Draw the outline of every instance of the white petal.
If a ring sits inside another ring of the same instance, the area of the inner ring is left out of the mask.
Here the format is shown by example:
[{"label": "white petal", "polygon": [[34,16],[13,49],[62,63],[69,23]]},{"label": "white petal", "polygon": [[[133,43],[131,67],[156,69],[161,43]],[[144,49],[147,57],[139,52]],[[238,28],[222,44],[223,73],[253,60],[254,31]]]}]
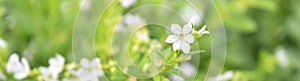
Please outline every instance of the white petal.
[{"label": "white petal", "polygon": [[17,54],[13,53],[9,58],[9,60],[6,66],[6,69],[8,73],[14,72],[16,69],[14,68],[21,67],[21,65],[19,61],[19,56]]},{"label": "white petal", "polygon": [[181,34],[182,29],[181,29],[180,25],[176,24],[172,24],[171,26],[171,30],[173,33],[178,35]]},{"label": "white petal", "polygon": [[202,35],[205,34],[209,34],[211,32],[207,31],[205,31],[201,33]]},{"label": "white petal", "polygon": [[126,8],[130,7],[132,5],[137,1],[135,0],[121,0],[121,5]]},{"label": "white petal", "polygon": [[205,25],[197,32],[200,33],[201,33],[205,31],[206,29],[206,25]]},{"label": "white petal", "polygon": [[58,61],[54,58],[50,58],[49,60],[49,64],[50,66],[54,66],[58,65]]},{"label": "white petal", "polygon": [[180,49],[181,45],[181,41],[177,40],[179,41],[174,42],[173,45],[173,50],[175,51],[179,49]]},{"label": "white petal", "polygon": [[15,73],[14,76],[15,79],[20,80],[21,80],[27,77],[27,74],[25,73]]},{"label": "white petal", "polygon": [[80,62],[80,64],[84,67],[90,67],[90,64],[88,59],[86,58],[82,58]]},{"label": "white petal", "polygon": [[165,41],[167,43],[172,43],[176,42],[179,38],[175,35],[169,35]]},{"label": "white petal", "polygon": [[65,61],[64,57],[59,54],[56,54],[56,58],[58,61],[60,65],[64,65]]},{"label": "white petal", "polygon": [[99,77],[102,76],[103,76],[103,71],[100,69],[95,69],[97,70],[93,70],[93,74]]},{"label": "white petal", "polygon": [[191,24],[187,24],[183,26],[182,34],[183,32],[183,34],[187,34],[191,32],[192,31],[192,27]]},{"label": "white petal", "polygon": [[91,63],[91,67],[97,69],[99,69],[99,64],[100,60],[97,58],[96,58],[92,60]]},{"label": "white petal", "polygon": [[7,44],[4,40],[0,38],[0,48],[4,48],[8,45]]},{"label": "white petal", "polygon": [[89,78],[91,79],[88,81],[99,81],[99,80],[97,76],[93,76]]},{"label": "white petal", "polygon": [[190,46],[187,42],[183,41],[181,43],[181,48],[184,53],[187,54],[190,52]]},{"label": "white petal", "polygon": [[30,69],[30,68],[29,64],[26,58],[22,58],[21,60],[23,67],[23,69],[26,71],[23,71],[27,74],[26,75],[29,73]]},{"label": "white petal", "polygon": [[14,53],[10,56],[9,60],[14,61],[18,61],[19,60],[19,56],[15,53]]},{"label": "white petal", "polygon": [[198,26],[199,25],[201,21],[201,17],[198,15],[194,15],[191,19],[189,23],[195,25],[193,26]]},{"label": "white petal", "polygon": [[187,43],[191,44],[191,43],[195,42],[193,41],[195,40],[193,35],[191,34],[189,34],[185,36],[184,39],[186,42],[187,40]]}]

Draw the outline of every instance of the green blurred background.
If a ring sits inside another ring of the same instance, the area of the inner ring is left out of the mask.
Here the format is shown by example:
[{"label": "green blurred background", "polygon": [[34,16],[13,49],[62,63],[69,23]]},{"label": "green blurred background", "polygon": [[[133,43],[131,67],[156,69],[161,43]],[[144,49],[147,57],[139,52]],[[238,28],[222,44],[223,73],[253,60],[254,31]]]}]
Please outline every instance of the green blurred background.
[{"label": "green blurred background", "polygon": [[[227,49],[226,61],[223,70],[224,72],[229,71],[234,71],[234,74],[231,80],[236,81],[300,81],[300,8],[300,0],[213,0],[222,19],[226,29]],[[0,0],[0,38],[7,42],[7,48],[0,48],[0,63],[1,71],[5,71],[4,67],[10,53],[17,53],[29,59],[31,69],[32,68],[47,65],[48,60],[45,60],[58,53],[62,54],[69,63],[73,61],[72,56],[72,37],[75,20],[79,10],[80,0]],[[122,17],[129,10],[142,5],[147,2],[150,2],[154,4],[162,4],[167,2],[177,10],[181,9],[184,5],[179,2],[182,0],[155,0],[151,1],[143,0],[138,0],[135,5],[127,9],[122,7],[118,1],[114,2],[114,6],[110,7],[107,13],[111,15],[104,16],[104,20],[106,17],[110,22],[99,24],[101,26],[106,26],[106,31],[96,33],[100,36],[95,38],[100,46],[96,46],[97,54],[101,59],[103,64],[109,64],[111,57],[111,38],[114,26]],[[210,59],[210,55],[204,55],[201,60],[200,68],[207,68]],[[204,44],[200,47],[204,49],[209,49],[210,41],[209,36],[204,36],[201,40]],[[205,72],[198,72],[203,74]],[[150,29],[149,31],[155,31]],[[205,53],[210,53],[209,51]]]}]

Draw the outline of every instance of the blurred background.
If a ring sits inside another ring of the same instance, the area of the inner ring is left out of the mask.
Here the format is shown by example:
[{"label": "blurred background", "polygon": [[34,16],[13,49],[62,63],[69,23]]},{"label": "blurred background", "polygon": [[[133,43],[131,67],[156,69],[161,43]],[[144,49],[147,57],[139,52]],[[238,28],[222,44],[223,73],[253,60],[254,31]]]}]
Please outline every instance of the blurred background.
[{"label": "blurred background", "polygon": [[[300,0],[213,0],[214,4],[223,20],[225,26],[227,43],[227,52],[225,64],[221,76],[222,80],[243,81],[300,81],[300,15]],[[88,6],[81,6],[82,2],[90,0],[0,0],[0,72],[5,72],[5,65],[10,54],[15,53],[27,58],[30,64],[30,68],[48,65],[48,59],[58,53],[65,57],[66,63],[70,63],[73,61],[72,50],[72,38],[74,26],[78,12],[82,9],[88,8]],[[103,20],[108,22],[100,22],[99,26],[103,27],[107,31],[96,32],[96,55],[100,58],[103,66],[110,64],[113,60],[111,54],[111,42],[113,31],[115,26],[129,10],[130,10],[148,3],[155,4],[166,4],[170,6],[175,10],[183,13],[188,12],[184,10],[188,5],[181,0],[127,0],[127,2],[134,1],[132,4],[128,4],[128,3],[116,0],[106,12],[108,15],[103,16]],[[199,77],[203,78],[209,65],[210,59],[210,38],[208,34],[199,40],[200,44],[200,49],[205,49],[206,51],[201,57],[200,67],[198,69]],[[108,70],[104,67],[104,72],[109,79],[116,81],[131,78],[121,72],[111,73],[111,69],[107,68]],[[168,34],[161,34],[158,30],[160,29],[151,29],[149,28],[142,31],[152,32],[147,40],[155,39],[164,39],[158,36],[165,36]],[[202,14],[205,16],[205,9]],[[204,25],[202,22],[199,27]],[[99,3],[100,5],[104,3]],[[152,15],[152,13],[147,14]]]}]

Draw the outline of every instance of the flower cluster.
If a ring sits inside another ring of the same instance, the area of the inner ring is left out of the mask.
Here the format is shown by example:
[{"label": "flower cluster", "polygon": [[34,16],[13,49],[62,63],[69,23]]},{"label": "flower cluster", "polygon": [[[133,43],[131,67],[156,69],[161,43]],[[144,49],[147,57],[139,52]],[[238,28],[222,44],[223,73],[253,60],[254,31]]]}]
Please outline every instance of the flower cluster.
[{"label": "flower cluster", "polygon": [[[66,66],[65,65],[65,58],[59,54],[56,54],[56,56],[49,59],[49,65],[48,67],[44,67],[46,66],[39,67],[39,72],[42,76],[41,80],[42,78],[44,81],[81,81],[79,80],[86,81],[99,81],[99,77],[103,76],[104,74],[102,70],[101,71],[100,60],[101,59],[95,58],[90,61],[86,58],[82,58],[80,62],[80,66],[75,66],[72,64],[68,65],[70,66]],[[22,57],[20,62],[20,58],[17,53],[13,53],[9,58],[8,62],[6,65],[6,69],[7,73],[12,74],[13,74],[15,80],[23,80],[31,76],[30,74],[31,72],[30,68],[29,63],[26,58]],[[59,75],[64,73],[61,72],[66,72],[70,73],[70,74],[75,77],[65,77],[61,80],[60,80]],[[4,75],[1,71],[0,74],[0,80],[5,80],[6,78],[5,73]],[[63,71],[65,66],[66,67],[67,67],[67,71]]]},{"label": "flower cluster", "polygon": [[187,24],[182,27],[180,25],[176,24],[172,24],[171,26],[171,30],[173,34],[168,36],[165,41],[167,43],[173,43],[173,47],[172,45],[174,51],[181,50],[182,50],[184,54],[186,54],[190,53],[191,46],[190,45],[195,42],[195,38],[193,34],[193,33],[196,34],[204,35],[205,34],[209,34],[208,30],[207,32],[206,29],[206,25],[203,26],[199,31],[195,31],[192,26],[193,24],[191,23],[189,23]]}]

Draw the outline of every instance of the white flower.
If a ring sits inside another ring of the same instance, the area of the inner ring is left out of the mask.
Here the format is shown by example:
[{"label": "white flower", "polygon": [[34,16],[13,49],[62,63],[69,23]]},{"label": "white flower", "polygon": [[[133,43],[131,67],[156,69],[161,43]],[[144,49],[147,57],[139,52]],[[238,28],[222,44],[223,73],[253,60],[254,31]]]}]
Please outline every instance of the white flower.
[{"label": "white flower", "polygon": [[209,31],[206,31],[206,25],[205,25],[198,31],[197,32],[197,33],[202,35],[207,34],[209,34]]},{"label": "white flower", "polygon": [[5,81],[6,80],[6,76],[1,72],[0,73],[0,80],[4,80]]},{"label": "white flower", "polygon": [[103,72],[100,67],[99,62],[100,64],[100,60],[97,58],[94,59],[90,61],[86,58],[82,58],[84,59],[81,59],[80,64],[81,64],[81,68],[76,72],[79,74],[80,80],[85,81],[98,81],[98,78],[102,76],[103,76]]},{"label": "white flower", "polygon": [[8,73],[12,73],[14,74],[14,78],[18,80],[21,80],[27,77],[30,70],[29,65],[29,64],[26,58],[22,58],[20,63],[19,58],[19,56],[18,55],[14,53],[14,54],[11,55],[8,62],[6,66],[6,69]]},{"label": "white flower", "polygon": [[195,75],[197,70],[196,70],[195,66],[194,66],[188,62],[184,62],[180,65],[179,70],[189,77],[191,77]]},{"label": "white flower", "polygon": [[185,81],[183,77],[176,75],[172,74],[171,77],[170,75],[171,81]]},{"label": "white flower", "polygon": [[136,0],[121,0],[121,5],[126,8],[127,8],[136,3]]},{"label": "white flower", "polygon": [[44,81],[58,81],[58,73],[56,73],[52,70],[50,68],[44,67],[40,67],[39,69],[42,74]]},{"label": "white flower", "polygon": [[144,25],[145,21],[138,15],[134,15],[130,13],[126,15],[125,14],[124,20],[124,24],[125,24],[129,27],[136,27]]},{"label": "white flower", "polygon": [[135,34],[138,39],[144,42],[149,42],[150,40],[150,38],[147,31],[137,31]]},{"label": "white flower", "polygon": [[190,43],[191,45],[194,41],[195,40],[193,35],[191,34],[192,28],[191,24],[187,24],[183,26],[183,27],[182,29],[179,25],[175,24],[172,24],[171,27],[171,31],[175,34],[173,35],[169,35],[165,41],[167,43],[173,43],[173,49],[174,51],[182,49],[181,50],[186,54],[188,54],[190,51]]},{"label": "white flower", "polygon": [[59,54],[55,54],[57,55],[53,58],[50,58],[49,63],[50,67],[49,65],[49,69],[53,71],[55,73],[60,73],[62,71],[65,61],[64,57]]},{"label": "white flower", "polygon": [[129,30],[127,29],[139,27],[144,25],[145,23],[145,22],[140,16],[136,14],[137,15],[134,15],[130,13],[126,15],[125,15],[123,20],[121,21],[123,22],[121,22],[116,25],[115,26],[115,30],[119,32],[124,32]]},{"label": "white flower", "polygon": [[0,48],[4,48],[8,45],[7,44],[4,40],[0,38]]},{"label": "white flower", "polygon": [[276,51],[276,57],[279,61],[280,64],[282,68],[286,68],[289,64],[289,62],[288,57],[286,52],[282,46],[279,46],[277,47],[275,53]]},{"label": "white flower", "polygon": [[185,7],[180,10],[180,14],[181,13],[183,17],[187,24],[188,23],[193,24],[195,26],[199,26],[200,25],[202,21],[201,16],[202,18],[203,14],[200,10],[200,13],[197,13],[192,7],[188,6]]},{"label": "white flower", "polygon": [[90,9],[91,5],[91,0],[81,0],[79,6],[80,6],[80,10],[84,10],[85,11],[89,9]]},{"label": "white flower", "polygon": [[200,16],[196,15],[194,15],[189,22],[191,24],[192,24],[196,26],[200,25],[201,20],[202,21]]},{"label": "white flower", "polygon": [[60,54],[56,54],[56,56],[49,59],[49,67],[40,67],[40,72],[42,73],[43,77],[44,80],[47,81],[58,81],[58,76],[61,71],[62,71],[64,64],[65,60]]}]

